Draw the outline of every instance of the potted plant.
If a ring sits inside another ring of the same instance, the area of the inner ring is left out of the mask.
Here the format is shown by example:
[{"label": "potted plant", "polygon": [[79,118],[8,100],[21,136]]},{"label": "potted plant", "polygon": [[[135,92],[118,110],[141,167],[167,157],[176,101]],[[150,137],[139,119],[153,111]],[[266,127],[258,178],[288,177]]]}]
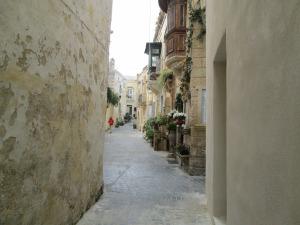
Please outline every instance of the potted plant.
[{"label": "potted plant", "polygon": [[168,131],[168,137],[170,149],[171,151],[173,150],[176,143],[176,124],[174,122],[170,122],[172,123],[169,123],[167,127]]},{"label": "potted plant", "polygon": [[169,123],[174,121],[174,118],[173,117],[176,112],[177,114],[177,110],[173,110],[167,114],[168,121]]},{"label": "potted plant", "polygon": [[182,156],[186,156],[190,154],[190,152],[189,147],[183,144],[181,145],[176,146],[176,149],[177,153],[181,155]]},{"label": "potted plant", "polygon": [[173,118],[176,122],[176,124],[180,126],[184,124],[185,123],[186,115],[185,113],[181,113],[177,112],[173,114]]},{"label": "potted plant", "polygon": [[190,154],[190,150],[188,146],[184,145],[180,145],[176,146],[176,151],[177,159],[179,162],[180,166],[184,168],[185,169],[189,168],[188,167]]},{"label": "potted plant", "polygon": [[154,130],[153,124],[154,120],[155,119],[151,118],[147,120],[143,127],[143,132],[144,130],[145,134],[144,136],[146,140],[150,142],[153,147]]}]

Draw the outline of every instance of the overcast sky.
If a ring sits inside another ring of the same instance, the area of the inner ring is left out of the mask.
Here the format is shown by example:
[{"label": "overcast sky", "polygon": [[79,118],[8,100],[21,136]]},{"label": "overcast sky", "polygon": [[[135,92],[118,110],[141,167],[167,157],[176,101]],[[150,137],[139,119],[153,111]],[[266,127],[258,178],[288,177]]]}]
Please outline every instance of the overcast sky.
[{"label": "overcast sky", "polygon": [[[152,41],[154,34],[156,21],[160,10],[158,4],[158,0],[113,0],[112,31],[110,49],[110,58],[114,58],[117,70],[126,76],[136,76],[136,74],[141,72],[144,66],[146,66],[148,61],[147,57],[144,53],[146,42],[149,42],[149,29],[151,41]],[[150,17],[150,10],[152,15]],[[150,9],[150,3],[151,4],[151,11]]]}]

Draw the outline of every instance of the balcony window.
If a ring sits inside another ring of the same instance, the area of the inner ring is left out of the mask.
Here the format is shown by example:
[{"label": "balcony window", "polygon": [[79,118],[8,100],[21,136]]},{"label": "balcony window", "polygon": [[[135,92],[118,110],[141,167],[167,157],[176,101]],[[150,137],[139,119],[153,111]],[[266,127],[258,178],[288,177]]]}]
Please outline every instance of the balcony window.
[{"label": "balcony window", "polygon": [[180,5],[180,25],[181,27],[185,27],[185,6],[184,5]]},{"label": "balcony window", "polygon": [[151,75],[151,73],[155,73],[160,64],[160,59],[162,43],[160,42],[154,42],[150,43],[147,43],[146,46],[145,53],[149,55],[148,70],[148,74]]}]

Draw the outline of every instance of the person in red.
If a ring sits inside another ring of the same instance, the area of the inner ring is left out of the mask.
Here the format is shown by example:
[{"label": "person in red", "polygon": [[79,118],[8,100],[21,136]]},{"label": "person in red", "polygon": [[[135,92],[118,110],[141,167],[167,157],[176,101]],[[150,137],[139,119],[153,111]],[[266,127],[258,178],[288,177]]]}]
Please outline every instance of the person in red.
[{"label": "person in red", "polygon": [[112,133],[112,127],[114,123],[114,121],[112,117],[110,117],[108,121],[109,127],[109,132]]}]

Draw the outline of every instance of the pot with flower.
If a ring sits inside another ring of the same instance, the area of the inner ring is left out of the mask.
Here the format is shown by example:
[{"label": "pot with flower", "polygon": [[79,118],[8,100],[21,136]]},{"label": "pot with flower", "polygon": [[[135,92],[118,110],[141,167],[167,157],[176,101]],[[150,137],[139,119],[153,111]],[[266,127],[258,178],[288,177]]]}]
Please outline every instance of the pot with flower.
[{"label": "pot with flower", "polygon": [[188,170],[190,154],[190,150],[188,146],[183,144],[181,145],[177,145],[176,148],[176,158],[178,161],[180,165],[183,169],[187,171]]},{"label": "pot with flower", "polygon": [[176,112],[177,114],[177,110],[173,110],[167,114],[168,122],[169,123],[173,122],[174,121],[173,117]]},{"label": "pot with flower", "polygon": [[147,141],[152,145],[150,146],[153,146],[154,132],[153,123],[154,119],[152,118],[151,118],[147,120],[143,127],[143,131],[145,135],[144,136]]},{"label": "pot with flower", "polygon": [[170,122],[172,123],[169,123],[167,127],[168,131],[168,135],[169,147],[169,151],[171,152],[175,152],[174,149],[174,148],[176,144],[176,124],[174,122]]},{"label": "pot with flower", "polygon": [[176,124],[180,126],[184,124],[185,123],[186,115],[185,113],[176,112],[175,114],[174,112],[173,118],[176,122]]},{"label": "pot with flower", "polygon": [[157,125],[158,123],[159,129],[165,136],[166,132],[166,126],[168,122],[168,117],[165,115],[161,115],[157,117],[156,120]]}]

